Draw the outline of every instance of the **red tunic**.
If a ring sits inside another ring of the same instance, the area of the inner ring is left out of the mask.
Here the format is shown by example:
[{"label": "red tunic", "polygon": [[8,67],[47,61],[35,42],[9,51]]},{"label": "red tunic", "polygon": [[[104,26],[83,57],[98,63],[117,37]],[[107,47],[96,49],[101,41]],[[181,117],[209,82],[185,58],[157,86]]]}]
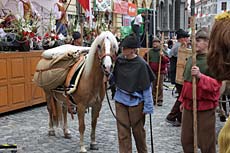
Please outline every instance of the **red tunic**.
[{"label": "red tunic", "polygon": [[[220,95],[220,88],[222,84],[220,81],[215,80],[215,79],[210,77],[203,74],[202,74],[197,84],[197,110],[200,111],[209,110],[214,108],[218,106],[218,102]],[[188,110],[193,110],[192,95],[192,83],[187,81],[185,81],[179,98],[179,101],[182,102],[184,108]]]}]

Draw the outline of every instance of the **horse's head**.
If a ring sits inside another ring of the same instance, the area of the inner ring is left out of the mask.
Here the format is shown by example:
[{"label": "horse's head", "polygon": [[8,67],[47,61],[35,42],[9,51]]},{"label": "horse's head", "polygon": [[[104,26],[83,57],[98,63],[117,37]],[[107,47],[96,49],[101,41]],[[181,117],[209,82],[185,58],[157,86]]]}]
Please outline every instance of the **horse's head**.
[{"label": "horse's head", "polygon": [[102,41],[97,47],[98,47],[98,57],[99,57],[102,69],[105,75],[108,76],[111,72],[113,68],[113,62],[115,61],[117,50],[118,52],[118,45],[117,41],[115,37],[111,32],[108,31],[104,32],[103,32],[98,36],[101,37]]}]

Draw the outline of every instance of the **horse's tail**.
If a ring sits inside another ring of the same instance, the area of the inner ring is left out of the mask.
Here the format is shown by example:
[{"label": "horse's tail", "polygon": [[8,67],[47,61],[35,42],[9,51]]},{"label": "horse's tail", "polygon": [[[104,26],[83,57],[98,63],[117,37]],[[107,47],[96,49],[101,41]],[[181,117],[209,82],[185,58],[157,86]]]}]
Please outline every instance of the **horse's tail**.
[{"label": "horse's tail", "polygon": [[54,126],[58,127],[63,125],[63,107],[61,103],[61,101],[60,103],[56,97],[54,92],[49,92],[50,96],[49,100],[47,100],[47,105],[50,117],[50,122],[52,122],[51,124]]},{"label": "horse's tail", "polygon": [[229,118],[222,129],[221,130],[218,137],[219,153],[229,153],[230,151],[230,145],[229,147],[230,141],[230,118]]}]

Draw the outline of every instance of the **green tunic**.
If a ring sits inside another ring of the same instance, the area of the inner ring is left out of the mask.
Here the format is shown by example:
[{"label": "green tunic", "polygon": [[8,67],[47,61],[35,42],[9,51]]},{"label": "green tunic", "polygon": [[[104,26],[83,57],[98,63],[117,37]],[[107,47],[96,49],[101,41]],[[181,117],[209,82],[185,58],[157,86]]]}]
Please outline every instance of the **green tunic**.
[{"label": "green tunic", "polygon": [[[211,76],[211,75],[208,69],[207,60],[207,54],[198,54],[196,57],[196,66],[198,66],[200,70],[201,73],[207,75],[207,76]],[[189,58],[186,64],[183,76],[184,76],[184,81],[187,81],[192,82],[191,67],[192,69],[192,57],[189,57]]]}]

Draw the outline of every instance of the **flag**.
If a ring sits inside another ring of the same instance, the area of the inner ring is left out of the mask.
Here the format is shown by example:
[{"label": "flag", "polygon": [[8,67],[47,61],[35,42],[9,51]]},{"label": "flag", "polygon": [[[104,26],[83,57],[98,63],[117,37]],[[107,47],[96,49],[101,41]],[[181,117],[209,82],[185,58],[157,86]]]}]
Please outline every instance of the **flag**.
[{"label": "flag", "polygon": [[92,24],[92,13],[90,4],[90,0],[78,0],[78,1],[81,6],[85,11],[86,17],[87,17],[89,21],[89,25],[91,28]]},{"label": "flag", "polygon": [[90,11],[90,4],[89,0],[78,0],[79,3],[86,12],[89,11]]}]

